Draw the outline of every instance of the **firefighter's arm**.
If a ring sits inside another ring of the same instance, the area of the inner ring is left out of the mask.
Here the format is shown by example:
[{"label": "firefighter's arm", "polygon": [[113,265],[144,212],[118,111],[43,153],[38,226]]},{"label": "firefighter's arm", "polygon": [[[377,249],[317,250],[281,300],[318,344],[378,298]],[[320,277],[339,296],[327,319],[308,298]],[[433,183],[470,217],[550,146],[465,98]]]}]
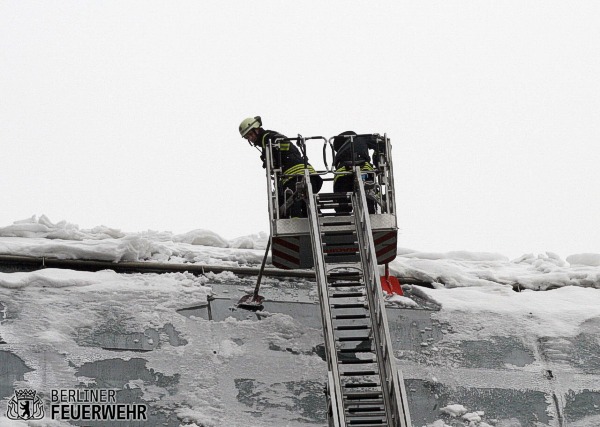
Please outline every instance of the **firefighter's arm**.
[{"label": "firefighter's arm", "polygon": [[260,156],[261,162],[262,160],[262,166],[264,170],[266,167],[266,160],[265,151],[262,151]]}]

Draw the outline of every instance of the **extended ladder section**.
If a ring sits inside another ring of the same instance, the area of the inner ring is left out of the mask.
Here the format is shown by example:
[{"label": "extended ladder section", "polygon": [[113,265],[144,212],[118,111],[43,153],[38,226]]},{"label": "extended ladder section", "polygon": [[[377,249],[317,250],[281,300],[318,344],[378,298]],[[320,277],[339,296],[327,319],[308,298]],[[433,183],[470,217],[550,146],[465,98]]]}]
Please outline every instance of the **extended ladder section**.
[{"label": "extended ladder section", "polygon": [[305,184],[312,249],[320,302],[328,369],[328,403],[329,425],[337,427],[383,426],[410,427],[411,424],[403,378],[396,366],[391,343],[382,290],[380,286],[372,232],[367,206],[365,188],[359,167],[354,167],[355,190],[351,193],[313,194],[309,180],[309,172],[305,172]]}]

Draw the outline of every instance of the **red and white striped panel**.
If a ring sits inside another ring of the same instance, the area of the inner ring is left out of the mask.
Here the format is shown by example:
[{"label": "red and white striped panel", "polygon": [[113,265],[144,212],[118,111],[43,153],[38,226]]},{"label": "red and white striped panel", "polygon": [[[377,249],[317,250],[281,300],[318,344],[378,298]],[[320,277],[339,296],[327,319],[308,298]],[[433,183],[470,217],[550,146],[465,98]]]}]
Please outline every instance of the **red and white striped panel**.
[{"label": "red and white striped panel", "polygon": [[295,269],[300,268],[300,241],[299,237],[274,237],[272,240],[272,262],[275,267],[285,269]]},{"label": "red and white striped panel", "polygon": [[397,254],[397,231],[382,231],[378,232],[374,232],[373,235],[376,255],[377,257],[377,263],[381,265],[382,264],[388,263],[395,259]]}]

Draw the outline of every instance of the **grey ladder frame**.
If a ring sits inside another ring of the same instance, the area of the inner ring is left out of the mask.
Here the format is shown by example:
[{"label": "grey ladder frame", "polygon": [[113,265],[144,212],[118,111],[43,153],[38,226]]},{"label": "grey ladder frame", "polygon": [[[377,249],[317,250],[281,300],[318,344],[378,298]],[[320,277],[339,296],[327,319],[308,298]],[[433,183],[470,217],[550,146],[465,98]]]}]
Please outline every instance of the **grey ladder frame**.
[{"label": "grey ladder frame", "polygon": [[[403,378],[396,366],[389,331],[383,295],[380,284],[375,250],[361,171],[359,166],[354,168],[355,191],[345,195],[352,202],[352,213],[337,215],[340,224],[353,224],[352,236],[356,236],[356,251],[354,260],[342,255],[343,262],[327,262],[323,247],[329,243],[323,241],[336,233],[336,224],[326,226],[319,221],[321,213],[319,207],[326,205],[319,200],[329,195],[315,195],[312,191],[309,172],[305,169],[304,184],[312,248],[322,320],[325,350],[328,368],[328,418],[330,427],[378,426],[401,427],[412,427]],[[333,271],[342,271],[338,275],[346,274],[358,278],[355,282],[334,281]],[[369,347],[342,348],[346,342],[360,340]],[[360,333],[359,331],[368,332],[368,336],[348,336],[344,333]],[[357,366],[363,370],[344,370],[347,364]],[[343,351],[353,354],[353,359],[343,359]],[[360,312],[341,311],[350,306]],[[340,287],[348,287],[354,290],[338,292]],[[340,300],[351,300],[352,303],[336,304]],[[376,365],[368,370],[363,365]],[[365,353],[375,358],[364,358]],[[352,324],[341,324],[346,320]]]}]

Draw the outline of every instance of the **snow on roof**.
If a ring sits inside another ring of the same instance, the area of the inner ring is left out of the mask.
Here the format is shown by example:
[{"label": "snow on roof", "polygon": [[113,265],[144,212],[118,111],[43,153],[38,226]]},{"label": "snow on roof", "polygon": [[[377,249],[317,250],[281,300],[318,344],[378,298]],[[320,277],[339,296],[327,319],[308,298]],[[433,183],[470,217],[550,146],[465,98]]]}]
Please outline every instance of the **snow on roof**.
[{"label": "snow on roof", "polygon": [[[137,261],[212,264],[230,266],[246,266],[260,263],[268,237],[265,232],[227,240],[209,230],[199,229],[176,235],[170,232],[147,231],[128,233],[102,225],[89,230],[80,230],[78,226],[64,221],[53,223],[44,215],[15,222],[11,225],[0,228],[0,254],[69,259],[88,259],[117,262],[124,261]],[[572,254],[565,261],[555,253],[527,254],[512,260],[500,254],[457,251],[442,253],[421,252],[400,247],[397,259],[389,265],[393,274],[437,284],[446,288],[495,285],[509,285],[523,289],[544,290],[568,286],[600,288],[600,254]]]}]

